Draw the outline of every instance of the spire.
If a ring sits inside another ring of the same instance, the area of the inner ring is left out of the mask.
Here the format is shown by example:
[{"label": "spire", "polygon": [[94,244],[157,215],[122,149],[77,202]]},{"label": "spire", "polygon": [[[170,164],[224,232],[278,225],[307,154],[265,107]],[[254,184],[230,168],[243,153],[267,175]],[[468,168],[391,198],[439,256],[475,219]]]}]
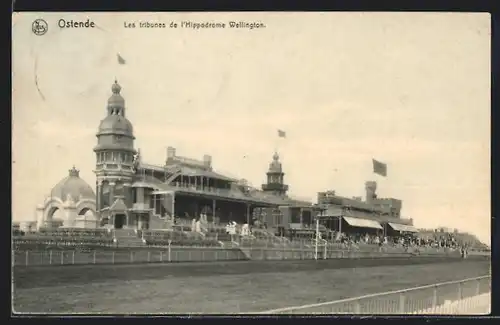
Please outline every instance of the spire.
[{"label": "spire", "polygon": [[79,177],[79,170],[76,169],[74,165],[73,165],[72,169],[69,170],[69,176],[72,177]]}]

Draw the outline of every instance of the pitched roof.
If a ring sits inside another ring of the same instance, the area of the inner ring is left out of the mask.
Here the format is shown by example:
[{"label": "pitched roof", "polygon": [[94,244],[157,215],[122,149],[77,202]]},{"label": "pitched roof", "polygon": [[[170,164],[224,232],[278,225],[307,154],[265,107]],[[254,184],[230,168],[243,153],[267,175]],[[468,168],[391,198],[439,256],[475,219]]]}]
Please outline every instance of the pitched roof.
[{"label": "pitched roof", "polygon": [[123,199],[119,198],[118,197],[112,205],[111,204],[110,211],[116,212],[120,212],[127,211],[127,207],[124,202]]}]

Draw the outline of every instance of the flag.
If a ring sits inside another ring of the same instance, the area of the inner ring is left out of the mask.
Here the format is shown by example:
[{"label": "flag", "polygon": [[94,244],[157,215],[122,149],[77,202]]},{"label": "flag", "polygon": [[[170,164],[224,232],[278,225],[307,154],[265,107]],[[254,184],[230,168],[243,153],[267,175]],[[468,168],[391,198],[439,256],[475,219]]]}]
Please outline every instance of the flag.
[{"label": "flag", "polygon": [[374,159],[372,159],[373,165],[373,172],[376,174],[386,177],[387,175],[387,166],[386,164],[381,162]]},{"label": "flag", "polygon": [[124,64],[127,62],[119,55],[121,54],[117,54],[118,63],[123,65]]},{"label": "flag", "polygon": [[286,138],[286,132],[282,130],[278,129],[278,137],[282,138]]}]

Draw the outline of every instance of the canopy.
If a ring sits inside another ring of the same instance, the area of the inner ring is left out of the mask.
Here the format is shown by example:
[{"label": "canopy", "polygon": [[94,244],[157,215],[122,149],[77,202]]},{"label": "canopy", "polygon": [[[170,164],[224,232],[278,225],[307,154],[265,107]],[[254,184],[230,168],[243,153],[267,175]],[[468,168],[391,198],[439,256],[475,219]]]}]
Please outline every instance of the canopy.
[{"label": "canopy", "polygon": [[349,217],[343,217],[344,220],[351,226],[357,227],[368,228],[383,229],[379,222],[372,220],[364,219]]},{"label": "canopy", "polygon": [[394,223],[388,223],[391,227],[394,230],[402,232],[418,232],[418,231],[415,227],[407,225],[405,225]]}]

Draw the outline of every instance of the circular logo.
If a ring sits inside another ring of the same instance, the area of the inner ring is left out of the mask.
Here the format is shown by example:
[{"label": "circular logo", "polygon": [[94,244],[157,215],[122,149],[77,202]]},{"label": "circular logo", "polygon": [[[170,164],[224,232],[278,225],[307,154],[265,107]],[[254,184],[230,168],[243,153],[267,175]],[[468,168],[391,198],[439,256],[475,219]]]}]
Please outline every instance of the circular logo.
[{"label": "circular logo", "polygon": [[43,19],[36,19],[32,24],[32,32],[36,35],[41,36],[45,34],[48,30],[48,26],[47,22]]}]

